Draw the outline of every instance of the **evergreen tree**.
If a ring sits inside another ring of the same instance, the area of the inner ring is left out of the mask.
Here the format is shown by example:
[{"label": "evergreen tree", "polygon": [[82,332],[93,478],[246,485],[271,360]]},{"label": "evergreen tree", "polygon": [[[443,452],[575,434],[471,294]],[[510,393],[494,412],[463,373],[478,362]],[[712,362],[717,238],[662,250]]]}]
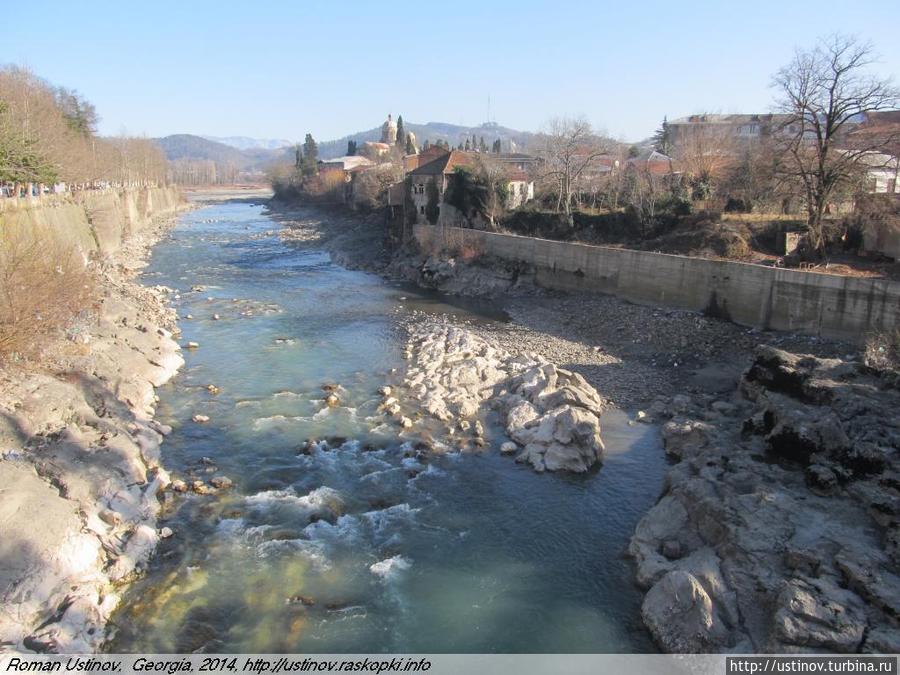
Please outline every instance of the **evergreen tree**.
[{"label": "evergreen tree", "polygon": [[353,156],[357,154],[358,148],[357,142],[354,140],[348,140],[347,155],[349,156]]},{"label": "evergreen tree", "polygon": [[482,152],[486,152],[487,148],[483,136],[481,136],[479,140],[479,150]]},{"label": "evergreen tree", "polygon": [[425,208],[425,215],[429,223],[433,225],[437,224],[440,212],[439,193],[437,186],[436,181],[432,180],[427,182],[426,190],[427,200]]},{"label": "evergreen tree", "polygon": [[299,144],[295,146],[295,169],[299,172],[303,164],[303,158],[302,149]]},{"label": "evergreen tree", "polygon": [[402,115],[398,115],[397,126],[397,132],[396,145],[403,150],[406,146],[406,142],[407,142]]},{"label": "evergreen tree", "polygon": [[655,150],[665,155],[670,155],[672,150],[671,134],[667,121],[667,117],[665,117],[661,125],[655,132],[652,138]]},{"label": "evergreen tree", "polygon": [[450,178],[447,189],[444,195],[444,201],[453,206],[471,223],[472,216],[483,215],[486,211],[488,200],[489,188],[483,179],[465,167],[456,167]]},{"label": "evergreen tree", "polygon": [[97,124],[99,120],[94,105],[84,99],[78,92],[58,86],[54,91],[54,96],[59,107],[71,129],[87,137],[96,132]]},{"label": "evergreen tree", "polygon": [[471,149],[470,142],[468,138],[467,138],[465,142],[465,151],[470,151]]},{"label": "evergreen tree", "polygon": [[307,176],[317,175],[317,159],[318,153],[317,144],[310,133],[306,133],[303,149],[303,173]]},{"label": "evergreen tree", "polygon": [[430,143],[428,139],[426,139],[423,145],[423,151],[427,151],[430,147]]},{"label": "evergreen tree", "polygon": [[[457,149],[461,151],[464,150],[464,146],[462,142],[460,142]],[[468,144],[468,139],[466,142],[467,146]]]},{"label": "evergreen tree", "polygon": [[494,141],[492,148],[492,150],[495,154],[499,154],[501,153],[502,145],[501,141],[499,138]]},{"label": "evergreen tree", "polygon": [[412,137],[407,133],[406,144],[406,154],[415,154],[416,150],[414,145],[412,141]]}]

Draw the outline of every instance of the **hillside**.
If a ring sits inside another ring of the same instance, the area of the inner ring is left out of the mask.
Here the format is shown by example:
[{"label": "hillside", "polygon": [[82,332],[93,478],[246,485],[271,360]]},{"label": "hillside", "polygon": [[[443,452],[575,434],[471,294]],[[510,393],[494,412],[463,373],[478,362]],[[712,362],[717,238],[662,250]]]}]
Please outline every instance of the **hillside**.
[{"label": "hillside", "polygon": [[[214,140],[210,137],[187,134],[176,134],[154,140],[169,161],[180,160],[213,161],[219,168],[229,166],[243,172],[258,172],[275,162],[294,162],[294,150],[293,146],[263,147],[276,145],[282,141],[253,139],[248,137],[231,137]],[[534,133],[518,131],[492,123],[487,123],[474,127],[464,126],[441,122],[429,122],[425,124],[405,123],[405,129],[414,132],[420,147],[426,140],[433,143],[439,140],[445,141],[454,147],[475,135],[479,140],[482,136],[489,147],[498,138],[502,141],[504,149],[508,149],[511,141],[520,150],[526,150],[534,137]],[[353,140],[360,144],[366,141],[379,141],[381,136],[381,125],[374,128],[357,132],[337,139],[319,142],[319,158],[326,159],[342,156],[346,153],[348,141]]]},{"label": "hillside", "polygon": [[249,157],[241,151],[228,145],[214,141],[208,140],[202,137],[188,134],[176,134],[153,140],[162,149],[167,159],[171,161],[181,159],[204,160],[210,160],[219,164],[232,164],[244,169],[250,162]]}]

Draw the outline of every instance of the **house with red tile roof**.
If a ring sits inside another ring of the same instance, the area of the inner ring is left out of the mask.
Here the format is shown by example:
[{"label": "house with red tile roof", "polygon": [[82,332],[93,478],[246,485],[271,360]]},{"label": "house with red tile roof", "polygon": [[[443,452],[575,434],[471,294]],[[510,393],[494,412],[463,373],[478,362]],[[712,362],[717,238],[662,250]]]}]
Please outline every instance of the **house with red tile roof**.
[{"label": "house with red tile roof", "polygon": [[[417,222],[426,223],[426,209],[428,201],[429,185],[436,185],[441,214],[443,215],[443,197],[457,168],[477,169],[480,162],[490,162],[495,160],[492,154],[453,150],[444,153],[408,172],[411,188],[411,194],[416,212]],[[507,175],[509,196],[507,208],[517,208],[534,197],[534,183],[527,174],[513,165],[503,164],[508,167]]]}]

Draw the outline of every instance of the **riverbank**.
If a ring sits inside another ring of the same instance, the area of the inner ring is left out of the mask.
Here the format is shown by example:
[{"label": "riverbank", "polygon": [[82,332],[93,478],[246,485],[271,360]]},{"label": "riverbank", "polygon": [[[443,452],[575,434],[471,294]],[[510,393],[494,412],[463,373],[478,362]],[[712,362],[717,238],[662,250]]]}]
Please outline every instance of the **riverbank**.
[{"label": "riverbank", "polygon": [[472,324],[467,327],[510,351],[531,351],[552,362],[581,374],[618,408],[633,409],[652,406],[655,400],[682,393],[713,396],[734,390],[744,369],[750,364],[755,346],[763,342],[791,351],[826,357],[858,356],[859,346],[800,334],[751,329],[693,312],[638,305],[607,295],[546,290],[537,286],[527,265],[514,265],[487,257],[453,258],[427,252],[402,251],[393,256],[384,243],[381,227],[383,216],[376,214],[360,216],[344,209],[323,211],[317,207],[271,203],[271,216],[285,227],[279,236],[300,246],[320,246],[329,251],[335,261],[345,267],[364,270],[447,294],[491,299],[512,319],[508,323]]},{"label": "riverbank", "polygon": [[[613,405],[630,410],[636,421],[660,424],[668,458],[672,463],[661,500],[637,526],[629,551],[637,564],[636,581],[646,592],[642,612],[645,624],[664,651],[899,651],[900,573],[897,545],[900,430],[890,411],[897,409],[896,378],[864,367],[858,346],[796,334],[750,329],[696,313],[634,305],[609,296],[551,292],[535,287],[531,269],[459,251],[452,259],[430,251],[397,255],[390,263],[372,262],[359,241],[343,245],[363,223],[350,228],[325,224],[323,237],[336,252],[335,259],[439,291],[493,297],[512,319],[506,324],[463,322],[464,328],[513,353],[531,352],[581,376]],[[317,237],[317,215],[304,209],[300,234],[304,241]]]},{"label": "riverbank", "polygon": [[182,364],[174,310],[167,307],[171,289],[143,286],[136,280],[154,244],[169,230],[180,207],[176,199],[160,192],[135,199],[140,208],[124,213],[112,204],[93,219],[78,205],[57,207],[46,219],[39,211],[26,214],[27,220],[53,237],[54,227],[79,228],[59,216],[64,212],[85,220],[87,229],[102,227],[103,238],[84,238],[102,245],[99,258],[91,266],[97,282],[93,308],[78,324],[44,350],[39,361],[29,365],[7,365],[0,374],[0,636],[1,648],[20,651],[84,653],[96,651],[104,641],[106,620],[118,604],[121,587],[147,563],[161,535],[155,527],[160,508],[159,494],[170,481],[160,462],[160,444],[168,429],[154,421],[155,389],[174,375]]},{"label": "riverbank", "polygon": [[335,262],[349,269],[355,269],[384,274],[391,262],[392,255],[385,240],[384,215],[379,212],[368,213],[352,212],[341,206],[330,207],[302,205],[271,200],[266,214],[285,227],[279,231],[280,238],[295,245],[322,248],[328,251]]}]

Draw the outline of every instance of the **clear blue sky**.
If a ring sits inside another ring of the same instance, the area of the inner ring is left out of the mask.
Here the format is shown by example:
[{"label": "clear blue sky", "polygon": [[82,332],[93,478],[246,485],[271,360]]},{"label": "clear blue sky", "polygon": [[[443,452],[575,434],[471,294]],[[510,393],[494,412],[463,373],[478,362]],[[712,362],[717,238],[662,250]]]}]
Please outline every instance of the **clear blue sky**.
[{"label": "clear blue sky", "polygon": [[440,121],[476,125],[486,120],[489,95],[493,120],[516,129],[537,130],[553,115],[583,114],[612,136],[634,141],[650,135],[665,114],[672,118],[698,112],[752,112],[769,110],[773,94],[768,85],[772,74],[790,58],[795,46],[810,46],[817,37],[839,30],[871,40],[882,57],[879,70],[900,79],[900,3],[895,1],[803,2],[756,0],[749,2],[567,2],[468,0],[363,3],[352,0],[274,2],[269,0],[70,2],[4,2],[0,31],[0,62],[23,64],[54,83],[78,89],[98,107],[102,133],[242,135],[297,140],[308,131],[322,141],[378,125],[389,111],[415,122]]}]

